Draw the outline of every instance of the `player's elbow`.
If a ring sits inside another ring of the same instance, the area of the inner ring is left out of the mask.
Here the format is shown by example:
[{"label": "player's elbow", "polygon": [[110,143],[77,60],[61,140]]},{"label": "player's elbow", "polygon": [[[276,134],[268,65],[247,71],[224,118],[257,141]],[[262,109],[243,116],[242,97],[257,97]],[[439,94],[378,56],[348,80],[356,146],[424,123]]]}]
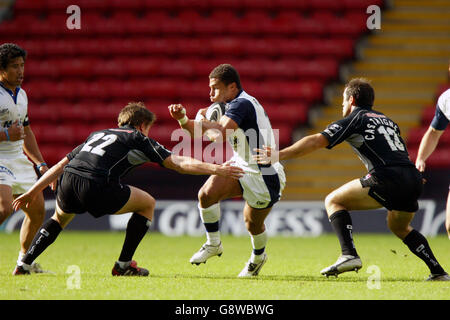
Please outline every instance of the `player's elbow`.
[{"label": "player's elbow", "polygon": [[320,133],[316,133],[318,134],[311,135],[309,138],[310,145],[314,150],[317,149],[324,148],[329,145],[329,142],[325,136]]}]

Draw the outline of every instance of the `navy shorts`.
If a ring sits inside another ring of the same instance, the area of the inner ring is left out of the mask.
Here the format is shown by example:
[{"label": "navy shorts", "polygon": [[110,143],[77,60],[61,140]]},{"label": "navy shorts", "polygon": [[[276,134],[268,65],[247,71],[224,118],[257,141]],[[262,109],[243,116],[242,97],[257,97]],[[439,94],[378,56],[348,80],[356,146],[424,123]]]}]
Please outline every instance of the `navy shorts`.
[{"label": "navy shorts", "polygon": [[423,190],[422,174],[413,166],[393,166],[391,167],[382,167],[371,170],[368,174],[360,179],[363,188],[370,188],[369,195],[389,210],[393,210],[409,212],[415,212],[419,209],[418,200]]},{"label": "navy shorts", "polygon": [[129,186],[118,183],[105,183],[90,179],[68,172],[64,172],[59,179],[56,195],[57,203],[60,209],[67,213],[81,214],[87,212],[97,218],[106,215],[113,214],[120,210],[129,200],[131,192]]}]

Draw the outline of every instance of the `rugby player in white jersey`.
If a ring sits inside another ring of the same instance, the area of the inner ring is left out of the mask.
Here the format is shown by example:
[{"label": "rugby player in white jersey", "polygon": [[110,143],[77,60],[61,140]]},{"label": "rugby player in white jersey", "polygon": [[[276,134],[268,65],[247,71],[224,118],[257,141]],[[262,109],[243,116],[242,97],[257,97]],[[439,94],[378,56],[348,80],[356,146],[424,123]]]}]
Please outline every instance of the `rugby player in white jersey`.
[{"label": "rugby player in white jersey", "polygon": [[194,132],[201,126],[202,133],[217,141],[223,141],[228,140],[233,148],[233,154],[231,162],[245,171],[245,175],[237,181],[227,177],[211,176],[198,192],[200,217],[206,229],[207,241],[189,260],[193,264],[205,263],[210,257],[222,255],[223,249],[220,237],[219,224],[221,214],[219,202],[223,200],[242,196],[246,202],[243,212],[245,224],[250,236],[253,249],[249,260],[238,276],[243,277],[257,276],[267,259],[265,249],[268,237],[264,222],[272,207],[280,198],[285,185],[285,176],[283,166],[278,162],[267,165],[260,165],[255,162],[252,157],[254,146],[270,145],[276,148],[275,137],[268,117],[260,103],[253,97],[243,91],[238,73],[234,67],[228,64],[223,64],[216,67],[209,75],[210,98],[211,102],[219,102],[226,103],[225,114],[216,122],[206,120],[198,121],[187,119],[184,107],[180,104],[169,105],[169,110],[172,117],[180,122],[181,127],[187,130],[194,136]]},{"label": "rugby player in white jersey", "polygon": [[[28,113],[28,101],[26,92],[21,87],[24,77],[24,66],[27,52],[15,44],[5,43],[0,46],[0,224],[4,222],[13,212],[12,202],[14,198],[25,192],[38,180],[33,165],[27,157],[28,156],[36,165],[41,174],[49,170],[40,152],[34,135],[29,124]],[[24,208],[25,215],[20,232],[20,248],[18,262],[28,249],[35,234],[42,223],[45,215],[44,198],[41,193],[28,208]],[[38,264],[34,264],[32,271],[42,272]]]},{"label": "rugby player in white jersey", "polygon": [[[435,115],[427,131],[423,137],[420,144],[417,158],[415,163],[418,170],[424,173],[426,165],[426,161],[436,148],[440,138],[450,121],[450,88],[440,95],[437,102]],[[446,230],[450,240],[450,184],[449,186],[449,191],[446,208],[446,220],[445,224]],[[449,77],[450,75],[450,65],[449,67]]]}]

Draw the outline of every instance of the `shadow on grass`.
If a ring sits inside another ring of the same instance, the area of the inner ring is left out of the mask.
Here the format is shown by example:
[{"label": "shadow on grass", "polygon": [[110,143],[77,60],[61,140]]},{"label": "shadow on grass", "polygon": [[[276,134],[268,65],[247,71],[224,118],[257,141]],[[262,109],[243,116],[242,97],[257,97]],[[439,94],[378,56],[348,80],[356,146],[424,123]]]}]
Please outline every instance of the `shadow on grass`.
[{"label": "shadow on grass", "polygon": [[[341,276],[337,278],[333,276],[327,278],[324,276],[291,275],[284,275],[280,276],[274,275],[261,275],[257,277],[249,278],[238,278],[235,276],[213,275],[212,274],[204,275],[180,274],[169,275],[157,274],[150,274],[150,278],[173,279],[190,279],[221,280],[255,281],[280,281],[291,282],[295,281],[302,282],[347,282],[352,283],[359,282],[364,283],[368,281],[368,276],[366,276],[359,278],[345,276]],[[379,282],[425,282],[425,279],[410,278],[402,277],[383,277]]]}]

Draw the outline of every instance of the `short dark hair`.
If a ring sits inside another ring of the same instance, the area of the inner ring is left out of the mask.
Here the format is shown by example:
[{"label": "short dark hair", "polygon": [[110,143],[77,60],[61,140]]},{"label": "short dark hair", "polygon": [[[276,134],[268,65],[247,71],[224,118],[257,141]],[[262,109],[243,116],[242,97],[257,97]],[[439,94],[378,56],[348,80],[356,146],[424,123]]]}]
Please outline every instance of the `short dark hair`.
[{"label": "short dark hair", "polygon": [[23,57],[24,61],[26,59],[26,55],[27,55],[26,51],[17,45],[13,43],[5,43],[1,45],[0,46],[0,69],[5,70],[10,62],[14,59],[18,57]]},{"label": "short dark hair", "polygon": [[142,124],[153,124],[156,120],[156,116],[151,111],[147,109],[143,102],[129,102],[120,112],[118,118],[118,126],[121,127],[127,125],[134,127],[140,126]]},{"label": "short dark hair", "polygon": [[364,78],[356,78],[349,81],[345,86],[347,97],[353,96],[356,106],[366,109],[372,109],[375,97],[374,89],[371,85],[369,80]]},{"label": "short dark hair", "polygon": [[243,89],[242,88],[239,74],[235,68],[232,65],[228,64],[221,64],[214,68],[211,72],[209,76],[209,78],[216,78],[218,79],[226,85],[228,85],[234,82],[239,90]]}]

